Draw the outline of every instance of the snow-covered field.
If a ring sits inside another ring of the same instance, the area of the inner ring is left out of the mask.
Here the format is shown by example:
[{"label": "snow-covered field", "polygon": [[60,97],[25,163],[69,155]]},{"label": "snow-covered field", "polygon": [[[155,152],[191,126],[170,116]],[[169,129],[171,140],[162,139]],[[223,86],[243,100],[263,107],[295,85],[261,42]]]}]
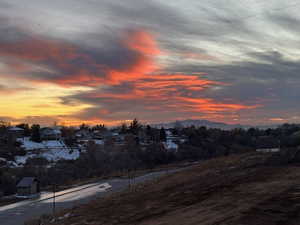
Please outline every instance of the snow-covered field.
[{"label": "snow-covered field", "polygon": [[77,149],[72,149],[66,146],[64,142],[63,141],[55,140],[44,141],[40,143],[34,142],[30,140],[28,139],[30,138],[21,138],[17,140],[21,143],[21,147],[25,149],[28,153],[24,156],[16,156],[15,159],[17,166],[21,166],[27,162],[25,161],[29,158],[41,157],[46,159],[51,162],[55,162],[61,160],[61,159],[68,160],[74,160],[78,158],[80,154],[79,150]]}]

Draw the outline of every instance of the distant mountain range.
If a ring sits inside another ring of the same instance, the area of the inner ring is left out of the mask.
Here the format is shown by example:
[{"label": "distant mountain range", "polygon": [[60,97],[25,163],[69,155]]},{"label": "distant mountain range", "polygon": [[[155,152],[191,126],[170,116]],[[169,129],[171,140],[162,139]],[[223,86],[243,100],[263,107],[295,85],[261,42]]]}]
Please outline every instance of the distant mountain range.
[{"label": "distant mountain range", "polygon": [[179,120],[181,121],[176,121],[167,123],[153,124],[152,126],[159,128],[163,127],[169,129],[167,128],[172,128],[180,126],[183,127],[189,127],[193,125],[196,127],[200,127],[204,126],[208,128],[217,128],[221,129],[228,130],[236,128],[242,128],[247,129],[253,127],[262,129],[273,128],[280,126],[279,124],[269,125],[252,126],[250,125],[232,124],[228,124],[224,123],[211,121],[207,120]]}]

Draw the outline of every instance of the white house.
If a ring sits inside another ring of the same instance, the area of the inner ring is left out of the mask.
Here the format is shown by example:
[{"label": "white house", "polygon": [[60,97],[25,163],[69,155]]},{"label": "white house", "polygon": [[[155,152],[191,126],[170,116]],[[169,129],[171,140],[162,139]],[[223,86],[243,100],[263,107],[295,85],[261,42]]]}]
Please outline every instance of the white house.
[{"label": "white house", "polygon": [[61,135],[62,135],[61,131],[59,129],[55,128],[45,127],[47,128],[42,128],[40,131],[40,135],[42,140],[57,140],[61,139]]}]

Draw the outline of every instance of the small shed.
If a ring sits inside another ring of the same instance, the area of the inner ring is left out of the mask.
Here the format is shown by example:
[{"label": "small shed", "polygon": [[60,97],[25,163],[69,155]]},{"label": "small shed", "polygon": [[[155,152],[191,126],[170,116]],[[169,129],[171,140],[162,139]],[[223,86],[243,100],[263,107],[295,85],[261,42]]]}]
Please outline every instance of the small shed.
[{"label": "small shed", "polygon": [[40,188],[38,179],[34,177],[25,177],[20,180],[20,181],[17,185],[17,197],[30,197],[35,195],[39,193],[40,192]]}]

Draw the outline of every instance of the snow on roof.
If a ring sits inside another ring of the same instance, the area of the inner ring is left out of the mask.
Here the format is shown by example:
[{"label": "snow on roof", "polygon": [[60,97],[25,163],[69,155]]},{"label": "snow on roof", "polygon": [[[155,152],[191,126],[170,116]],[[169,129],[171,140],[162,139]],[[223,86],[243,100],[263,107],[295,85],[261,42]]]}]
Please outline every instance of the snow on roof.
[{"label": "snow on roof", "polygon": [[5,158],[1,158],[0,156],[0,161],[6,162],[7,160]]},{"label": "snow on roof", "polygon": [[28,155],[28,154],[24,156],[15,156],[15,164],[13,164],[13,167],[17,167],[21,165],[21,166],[25,164],[28,158],[34,158],[34,156],[32,155]]},{"label": "snow on roof", "polygon": [[18,138],[17,141],[21,142],[21,147],[22,147],[26,150],[31,150],[40,149],[44,148],[44,145],[41,143],[31,141],[30,138],[26,137],[27,138]]},{"label": "snow on roof", "polygon": [[65,149],[57,150],[53,150],[53,149],[51,150],[46,152],[42,154],[42,157],[46,158],[49,161],[58,161],[62,159],[67,160],[75,160],[80,157],[80,153],[77,149],[75,150]]},{"label": "snow on roof", "polygon": [[42,144],[47,148],[67,148],[67,147],[63,141],[50,140],[48,141],[43,141]]},{"label": "snow on roof", "polygon": [[21,147],[22,147],[26,150],[35,150],[40,149],[57,148],[67,148],[67,147],[63,141],[58,141],[54,140],[44,141],[40,143],[31,141],[30,138],[26,137],[27,138],[18,138],[17,141],[21,142]]},{"label": "snow on roof", "polygon": [[41,131],[42,133],[47,134],[61,134],[61,131],[59,129],[55,128],[51,128],[45,127],[47,128],[42,128]]},{"label": "snow on roof", "polygon": [[35,150],[41,150],[43,151],[34,152],[36,153],[29,152],[24,156],[16,156],[15,159],[17,165],[21,165],[21,166],[26,163],[26,160],[30,158],[41,157],[45,158],[49,161],[58,161],[62,159],[69,160],[74,160],[80,157],[80,153],[78,149],[71,149],[67,146],[65,144],[63,141],[56,141],[54,140],[44,141],[40,143],[34,142],[29,140],[29,138],[20,138],[17,140],[22,143],[21,147],[28,151]]},{"label": "snow on roof", "polygon": [[103,145],[104,143],[104,141],[102,140],[96,140],[95,138],[94,143],[98,145]]},{"label": "snow on roof", "polygon": [[18,164],[13,161],[8,161],[7,164],[10,168],[14,168],[18,167]]},{"label": "snow on roof", "polygon": [[172,132],[168,130],[165,131],[167,136],[171,136],[172,134]]},{"label": "snow on roof", "polygon": [[24,129],[17,127],[13,127],[9,128],[9,131],[24,131]]},{"label": "snow on roof", "polygon": [[54,129],[53,132],[57,134],[61,134],[62,132],[58,129]]},{"label": "snow on roof", "polygon": [[171,140],[169,139],[165,142],[164,143],[165,148],[171,150],[172,149],[177,150],[178,149],[178,145]]},{"label": "snow on roof", "polygon": [[17,185],[17,187],[30,187],[35,180],[36,182],[36,178],[32,177],[24,177]]},{"label": "snow on roof", "polygon": [[20,166],[24,165],[29,158],[34,158],[39,157],[44,158],[51,162],[51,161],[56,162],[60,160],[75,160],[79,158],[80,154],[79,150],[78,149],[74,149],[72,150],[68,148],[63,148],[61,149],[50,149],[44,152],[36,153],[28,153],[24,156],[16,156],[15,159],[16,163]]}]

